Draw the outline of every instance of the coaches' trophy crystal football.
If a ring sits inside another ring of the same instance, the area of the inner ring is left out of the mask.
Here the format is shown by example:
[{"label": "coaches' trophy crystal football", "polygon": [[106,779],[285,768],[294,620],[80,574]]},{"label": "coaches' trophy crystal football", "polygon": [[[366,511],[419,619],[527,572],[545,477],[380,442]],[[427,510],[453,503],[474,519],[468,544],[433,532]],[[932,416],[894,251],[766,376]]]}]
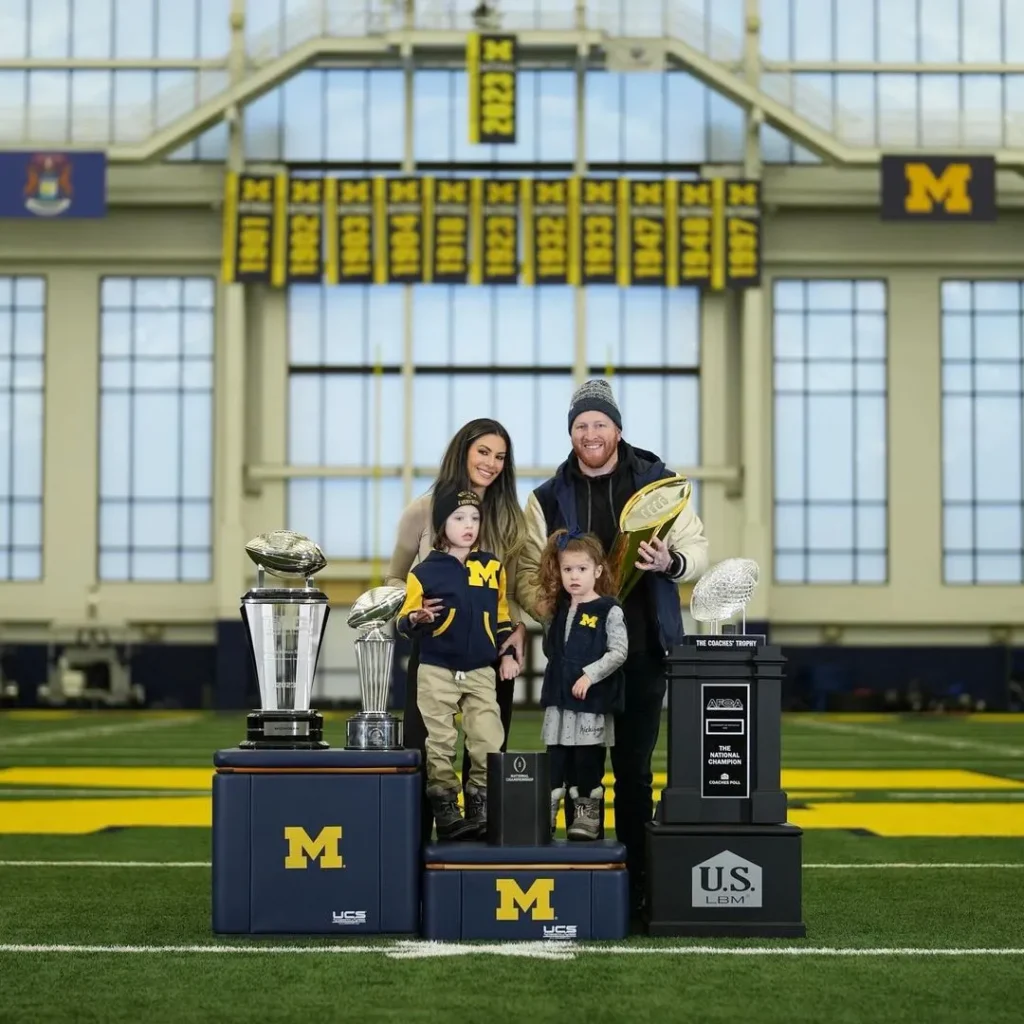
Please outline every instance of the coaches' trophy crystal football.
[{"label": "coaches' trophy crystal football", "polygon": [[732,618],[738,611],[742,615],[740,634],[746,634],[746,607],[752,598],[759,580],[759,567],[754,560],[740,558],[728,558],[718,563],[704,573],[693,588],[690,610],[695,621],[711,623],[711,633],[718,635],[720,622]]},{"label": "coaches' trophy crystal football", "polygon": [[402,722],[387,710],[391,681],[395,641],[385,628],[402,607],[405,597],[405,587],[380,586],[371,589],[360,596],[353,605],[347,620],[349,626],[363,631],[354,644],[360,685],[361,710],[348,720],[346,748],[356,750],[389,750],[402,748]]},{"label": "coaches' trophy crystal football", "polygon": [[623,602],[643,574],[636,566],[640,543],[648,542],[655,536],[663,540],[690,500],[692,488],[690,481],[683,476],[674,476],[653,482],[638,490],[623,507],[619,520],[619,531],[611,552],[610,563],[619,581],[618,599]]},{"label": "coaches' trophy crystal football", "polygon": [[[246,552],[258,568],[257,585],[242,597],[241,613],[247,632],[260,693],[261,709],[247,715],[247,740],[239,745],[246,749],[326,749],[329,745],[323,741],[323,716],[310,708],[314,678],[329,612],[328,597],[313,586],[313,576],[327,565],[321,549],[307,537],[291,531],[276,531],[257,536],[246,545]],[[267,586],[266,574],[281,580],[304,580],[304,586]]]}]

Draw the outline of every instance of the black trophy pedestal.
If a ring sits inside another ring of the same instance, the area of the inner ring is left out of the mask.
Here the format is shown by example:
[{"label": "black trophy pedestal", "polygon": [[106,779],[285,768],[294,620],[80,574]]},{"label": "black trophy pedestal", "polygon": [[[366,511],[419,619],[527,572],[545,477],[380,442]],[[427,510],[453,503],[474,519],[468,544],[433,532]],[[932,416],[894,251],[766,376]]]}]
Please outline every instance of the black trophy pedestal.
[{"label": "black trophy pedestal", "polygon": [[767,645],[763,636],[719,635],[688,637],[667,660],[669,704],[667,781],[654,820],[647,827],[647,924],[651,935],[805,937],[806,929],[801,917],[802,830],[787,824],[787,795],[781,788],[781,688],[785,659],[777,646]]},{"label": "black trophy pedestal", "polygon": [[487,754],[487,844],[497,846],[543,846],[551,844],[550,809],[550,772],[547,752],[516,753],[512,752]]},{"label": "black trophy pedestal", "polygon": [[646,924],[650,936],[805,938],[807,929],[802,919],[801,873],[801,829],[790,825],[663,825],[652,821],[648,826]]},{"label": "black trophy pedestal", "polygon": [[260,750],[326,750],[330,745],[323,740],[323,716],[316,710],[298,711],[274,711],[258,710],[246,715],[247,739],[238,745],[241,749]]}]

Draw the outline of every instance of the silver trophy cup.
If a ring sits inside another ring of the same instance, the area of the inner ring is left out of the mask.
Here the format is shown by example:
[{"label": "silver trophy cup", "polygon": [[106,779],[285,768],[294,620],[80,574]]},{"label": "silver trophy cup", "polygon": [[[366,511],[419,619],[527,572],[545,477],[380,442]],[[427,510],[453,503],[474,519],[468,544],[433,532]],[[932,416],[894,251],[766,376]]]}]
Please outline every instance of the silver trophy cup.
[{"label": "silver trophy cup", "polygon": [[[246,627],[259,689],[261,708],[247,716],[247,738],[240,746],[247,749],[325,749],[322,714],[310,708],[315,673],[329,612],[328,597],[313,586],[312,577],[327,565],[321,548],[304,536],[290,531],[277,531],[255,537],[245,549],[258,568],[257,586],[246,593],[241,602],[241,615]],[[265,586],[267,573],[275,578],[305,580],[305,586]]]},{"label": "silver trophy cup", "polygon": [[728,558],[718,563],[704,573],[694,586],[691,598],[691,614],[696,621],[712,623],[711,634],[718,634],[720,623],[729,619],[737,613],[741,613],[740,633],[744,635],[746,628],[745,610],[753,595],[759,580],[759,567],[754,560],[740,558]]},{"label": "silver trophy cup", "polygon": [[349,719],[347,725],[347,749],[374,750],[400,749],[402,745],[402,722],[387,711],[394,654],[394,638],[384,629],[401,608],[405,597],[405,588],[382,586],[373,588],[361,595],[353,605],[347,620],[349,625],[362,631],[354,646],[360,686],[361,710]]}]

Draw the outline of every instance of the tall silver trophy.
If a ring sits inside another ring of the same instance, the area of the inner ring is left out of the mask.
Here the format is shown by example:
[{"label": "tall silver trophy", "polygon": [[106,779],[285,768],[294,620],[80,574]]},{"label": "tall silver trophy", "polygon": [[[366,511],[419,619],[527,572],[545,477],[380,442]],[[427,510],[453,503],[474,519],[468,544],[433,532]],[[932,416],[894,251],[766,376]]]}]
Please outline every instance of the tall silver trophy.
[{"label": "tall silver trophy", "polygon": [[[259,689],[261,708],[247,715],[247,739],[239,746],[246,749],[326,749],[329,745],[323,741],[323,716],[310,708],[314,678],[329,612],[328,596],[313,586],[313,576],[327,565],[322,550],[306,536],[290,531],[276,531],[257,536],[246,545],[246,552],[258,568],[257,585],[241,599],[241,613],[247,632]],[[267,586],[266,574],[282,580],[304,580],[304,586]]]},{"label": "tall silver trophy", "polygon": [[720,624],[738,614],[742,614],[739,635],[746,635],[746,608],[752,597],[759,581],[759,566],[754,560],[740,558],[728,558],[718,563],[706,571],[694,586],[690,606],[691,614],[696,621],[711,623],[711,634],[719,635]]},{"label": "tall silver trophy", "polygon": [[379,586],[363,593],[353,605],[347,620],[349,626],[361,630],[361,634],[354,644],[360,685],[361,710],[349,719],[347,725],[347,749],[364,750],[388,750],[402,748],[402,722],[387,711],[393,664],[395,640],[385,628],[400,610],[405,598],[405,587]]}]

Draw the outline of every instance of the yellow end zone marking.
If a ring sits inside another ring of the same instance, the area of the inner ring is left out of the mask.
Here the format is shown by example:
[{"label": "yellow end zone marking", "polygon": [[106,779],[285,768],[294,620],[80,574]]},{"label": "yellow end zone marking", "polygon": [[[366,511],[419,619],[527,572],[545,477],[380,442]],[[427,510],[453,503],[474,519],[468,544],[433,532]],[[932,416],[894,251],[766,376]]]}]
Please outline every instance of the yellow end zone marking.
[{"label": "yellow end zone marking", "polygon": [[212,827],[212,800],[207,797],[154,798],[141,798],[69,800],[13,801],[6,803],[0,819],[0,834],[84,835],[107,828],[151,826],[168,827]]},{"label": "yellow end zone marking", "polygon": [[[917,790],[952,791],[1024,791],[1024,781],[993,776],[971,771],[948,769],[791,769],[782,771],[782,786],[790,795],[834,792],[845,794],[868,790],[897,791]],[[87,788],[210,791],[214,769],[195,767],[65,767],[25,766],[0,769],[0,786],[11,785]],[[658,790],[667,783],[666,773],[654,773],[654,785]],[[614,791],[614,776],[609,772],[603,779],[606,789]]]},{"label": "yellow end zone marking", "polygon": [[882,837],[1024,837],[1024,805],[1008,803],[837,803],[818,804],[804,809],[791,809],[788,814],[790,823],[806,829],[864,829]]},{"label": "yellow end zone marking", "polygon": [[15,709],[6,711],[0,711],[0,721],[10,721],[14,722],[23,721],[31,722],[44,721],[60,721],[80,717],[82,712],[71,710],[55,710],[51,711],[40,709]]}]

